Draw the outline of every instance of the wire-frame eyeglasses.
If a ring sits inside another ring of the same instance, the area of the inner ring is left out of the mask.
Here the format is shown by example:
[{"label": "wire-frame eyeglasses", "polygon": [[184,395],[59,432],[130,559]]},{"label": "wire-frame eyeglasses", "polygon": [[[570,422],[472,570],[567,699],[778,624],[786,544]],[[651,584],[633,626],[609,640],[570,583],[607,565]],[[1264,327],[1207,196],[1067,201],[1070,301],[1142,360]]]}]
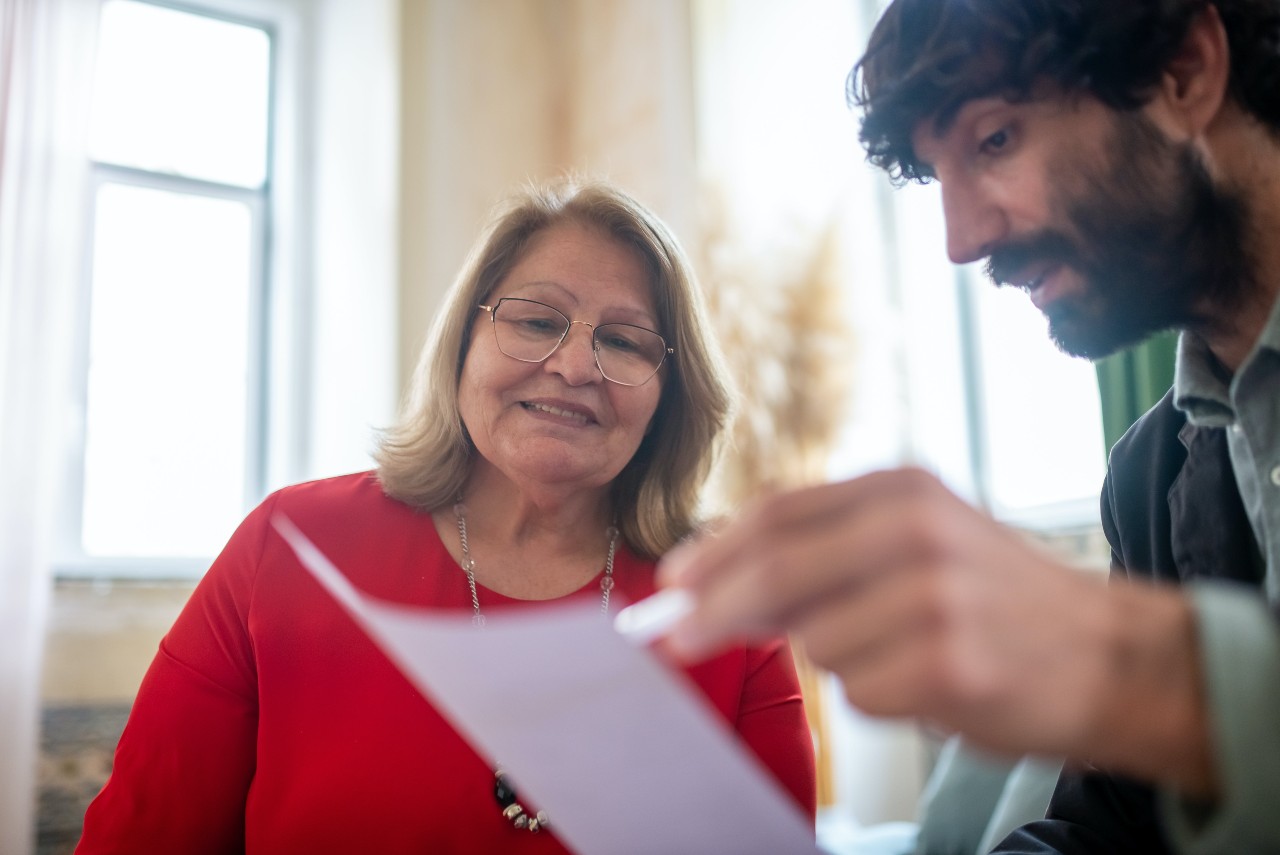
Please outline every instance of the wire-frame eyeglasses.
[{"label": "wire-frame eyeglasses", "polygon": [[624,323],[591,324],[584,321],[572,321],[557,309],[537,301],[518,298],[501,298],[494,306],[478,305],[490,315],[498,348],[503,354],[522,362],[539,363],[549,358],[566,338],[572,325],[581,324],[592,329],[593,352],[597,366],[605,379],[623,386],[641,386],[655,375],[669,354],[675,353],[659,334],[643,327]]}]

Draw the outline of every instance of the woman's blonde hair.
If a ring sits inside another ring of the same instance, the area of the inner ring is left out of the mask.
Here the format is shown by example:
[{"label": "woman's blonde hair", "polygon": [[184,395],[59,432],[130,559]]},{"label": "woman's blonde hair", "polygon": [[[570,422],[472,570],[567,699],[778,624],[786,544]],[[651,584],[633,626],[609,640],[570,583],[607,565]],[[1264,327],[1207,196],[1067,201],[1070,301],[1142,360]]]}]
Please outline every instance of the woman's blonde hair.
[{"label": "woman's blonde hair", "polygon": [[381,485],[388,495],[426,512],[454,503],[470,473],[474,449],[460,417],[458,387],[477,309],[525,254],[534,235],[561,223],[577,223],[596,229],[635,250],[648,270],[660,331],[674,350],[661,372],[662,392],[650,429],[635,454],[611,485],[612,502],[621,534],[634,553],[651,557],[661,555],[696,526],[700,492],[713,464],[733,403],[732,387],[693,272],[676,239],[656,216],[621,190],[603,182],[571,179],[551,184],[529,184],[500,205],[470,253],[432,325],[414,375],[410,399],[397,424],[384,432],[375,453]]}]

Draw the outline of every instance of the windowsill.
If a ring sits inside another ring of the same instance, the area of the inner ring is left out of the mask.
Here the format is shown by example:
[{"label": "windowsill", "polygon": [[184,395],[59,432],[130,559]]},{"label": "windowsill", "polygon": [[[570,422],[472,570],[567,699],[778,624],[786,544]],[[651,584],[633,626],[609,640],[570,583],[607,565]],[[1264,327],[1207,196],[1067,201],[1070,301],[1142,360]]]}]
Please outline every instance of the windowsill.
[{"label": "windowsill", "polygon": [[213,558],[171,558],[96,557],[58,561],[54,563],[53,572],[55,581],[124,582],[136,581],[147,582],[158,582],[171,581],[189,583],[201,578],[212,562]]},{"label": "windowsill", "polygon": [[1061,532],[1075,532],[1100,526],[1099,499],[1094,495],[1085,497],[1021,508],[997,507],[992,509],[993,515],[1003,523],[1022,530],[1050,534]]},{"label": "windowsill", "polygon": [[998,509],[992,512],[1001,523],[1019,532],[1029,540],[1043,547],[1062,561],[1087,570],[1107,572],[1110,566],[1110,547],[1101,526],[1098,501],[1094,496],[1022,509]]},{"label": "windowsill", "polygon": [[1085,570],[1107,573],[1110,568],[1110,547],[1099,523],[1087,526],[1067,527],[1056,529],[1040,529],[1018,528],[1028,539],[1047,549],[1054,556],[1067,563]]}]

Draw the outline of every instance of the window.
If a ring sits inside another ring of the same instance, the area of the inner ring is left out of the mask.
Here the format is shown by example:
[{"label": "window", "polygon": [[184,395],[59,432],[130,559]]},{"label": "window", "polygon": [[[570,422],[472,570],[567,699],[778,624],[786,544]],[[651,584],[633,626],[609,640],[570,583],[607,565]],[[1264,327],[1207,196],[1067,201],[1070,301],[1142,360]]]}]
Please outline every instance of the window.
[{"label": "window", "polygon": [[1066,356],[1050,342],[1046,320],[1021,290],[995,287],[972,267],[962,270],[960,286],[966,311],[961,315],[962,339],[969,359],[972,400],[970,417],[976,442],[973,451],[980,493],[994,514],[1007,522],[1035,529],[1079,526],[1098,522],[1098,498],[1105,470],[1105,448],[1100,400],[1094,364],[1086,360]]},{"label": "window", "polygon": [[67,511],[60,540],[60,573],[74,575],[128,567],[130,575],[188,575],[201,570],[264,487],[267,321],[273,37],[267,26],[134,0],[107,0],[101,10],[90,136],[91,173],[89,246],[85,287],[79,449],[69,470]]}]

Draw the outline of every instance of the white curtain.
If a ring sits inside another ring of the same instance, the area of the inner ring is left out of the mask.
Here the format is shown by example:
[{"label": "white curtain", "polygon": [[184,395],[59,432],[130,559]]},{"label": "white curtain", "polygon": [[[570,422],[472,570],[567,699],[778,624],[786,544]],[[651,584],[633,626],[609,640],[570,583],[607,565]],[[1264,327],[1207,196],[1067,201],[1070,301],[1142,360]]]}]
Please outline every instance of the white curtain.
[{"label": "white curtain", "polygon": [[98,5],[92,0],[0,0],[0,758],[0,852],[12,855],[33,851],[41,653],[50,586],[49,565],[62,426],[66,421],[68,366],[73,351],[75,278],[79,269],[86,83],[92,67],[92,32]]}]

